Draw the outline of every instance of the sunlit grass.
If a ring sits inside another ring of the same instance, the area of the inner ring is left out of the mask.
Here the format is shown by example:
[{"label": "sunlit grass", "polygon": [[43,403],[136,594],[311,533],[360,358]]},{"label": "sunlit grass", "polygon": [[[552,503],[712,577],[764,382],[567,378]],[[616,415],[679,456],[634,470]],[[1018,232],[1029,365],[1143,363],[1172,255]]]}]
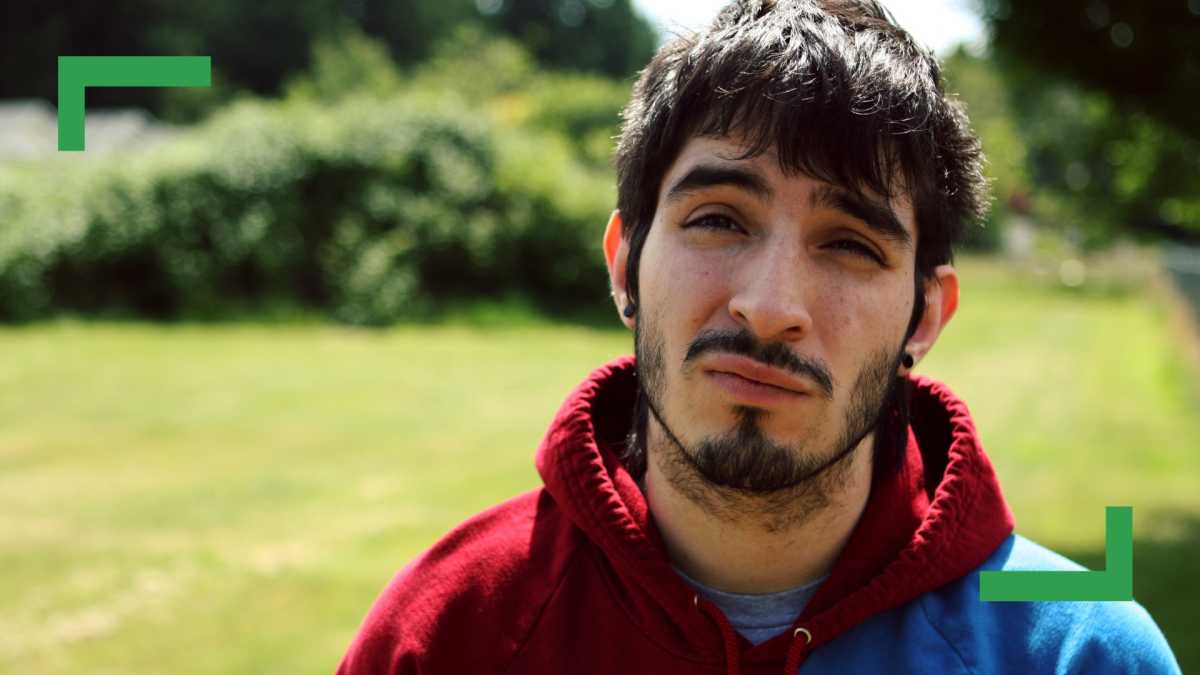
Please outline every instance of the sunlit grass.
[{"label": "sunlit grass", "polygon": [[967,267],[960,311],[920,370],[947,382],[970,406],[1023,533],[1072,547],[1103,540],[1105,505],[1134,505],[1135,530],[1146,535],[1162,532],[1158,515],[1186,504],[1200,512],[1200,385],[1181,356],[1180,336],[1168,328],[1167,306],[1149,290],[1095,294],[1035,284],[983,263]]},{"label": "sunlit grass", "polygon": [[[330,673],[374,596],[397,569],[465,516],[538,483],[532,454],[563,398],[594,366],[631,350],[631,337],[612,316],[612,330],[543,323],[517,303],[501,312],[481,306],[459,310],[452,324],[365,331],[316,323],[157,324],[62,321],[0,331],[0,673]],[[963,305],[935,350],[917,369],[944,380],[970,404],[1023,534],[1093,565],[1102,564],[1104,505],[1132,504],[1135,515],[1135,590],[1166,631],[1185,668],[1200,666],[1200,654],[1187,643],[1200,625],[1193,619],[1200,596],[1189,578],[1200,553],[1200,435],[1195,373],[1185,368],[1163,305],[1154,293],[1066,291],[1026,279],[988,261],[965,261]]]}]

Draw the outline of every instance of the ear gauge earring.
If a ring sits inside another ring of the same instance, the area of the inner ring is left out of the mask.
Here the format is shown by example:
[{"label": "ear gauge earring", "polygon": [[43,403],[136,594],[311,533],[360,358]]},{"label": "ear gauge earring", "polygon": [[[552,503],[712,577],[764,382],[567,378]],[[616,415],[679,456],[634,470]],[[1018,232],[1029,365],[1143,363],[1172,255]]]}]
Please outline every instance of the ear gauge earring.
[{"label": "ear gauge earring", "polygon": [[907,369],[911,369],[915,363],[914,358],[911,354],[906,352],[903,357],[902,361],[902,365]]}]

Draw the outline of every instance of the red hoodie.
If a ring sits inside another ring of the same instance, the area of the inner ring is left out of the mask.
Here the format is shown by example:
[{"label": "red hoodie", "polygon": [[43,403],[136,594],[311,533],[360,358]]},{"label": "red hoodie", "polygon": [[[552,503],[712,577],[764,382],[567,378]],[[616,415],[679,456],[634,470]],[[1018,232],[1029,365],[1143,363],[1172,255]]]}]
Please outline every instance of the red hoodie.
[{"label": "red hoodie", "polygon": [[596,370],[569,395],[543,439],[535,460],[545,486],[518,496],[469,519],[399,572],[375,602],[337,671],[338,675],[525,673],[793,673],[809,654],[872,616],[901,605],[961,577],[982,564],[1013,531],[1014,521],[965,405],[940,383],[914,375],[907,458],[900,472],[874,481],[864,512],[832,570],[790,630],[757,646],[735,632],[720,610],[689,587],[673,569],[640,489],[618,458],[633,414],[636,385],[634,357],[625,355]]}]

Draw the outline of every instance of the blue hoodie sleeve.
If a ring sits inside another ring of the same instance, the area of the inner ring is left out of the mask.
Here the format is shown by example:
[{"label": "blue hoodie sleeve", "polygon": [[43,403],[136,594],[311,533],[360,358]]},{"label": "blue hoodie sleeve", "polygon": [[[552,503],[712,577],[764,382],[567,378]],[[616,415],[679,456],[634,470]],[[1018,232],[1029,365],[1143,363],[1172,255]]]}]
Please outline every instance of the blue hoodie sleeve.
[{"label": "blue hoodie sleeve", "polygon": [[1135,602],[1097,602],[1093,603],[1070,603],[1080,605],[1070,612],[1063,612],[1063,618],[1073,619],[1076,623],[1067,631],[1068,639],[1061,647],[1058,673],[1144,675],[1174,675],[1182,672],[1160,629],[1143,606]]},{"label": "blue hoodie sleeve", "polygon": [[981,571],[1080,571],[1086,568],[1020,535],[1012,535],[979,569],[955,583],[922,597],[920,603],[931,626],[959,656],[966,670],[972,673],[1052,673],[1056,675],[1103,675],[1112,674],[1175,675],[1182,672],[1162,632],[1146,609],[1136,601],[1114,602],[983,602],[979,596]]}]

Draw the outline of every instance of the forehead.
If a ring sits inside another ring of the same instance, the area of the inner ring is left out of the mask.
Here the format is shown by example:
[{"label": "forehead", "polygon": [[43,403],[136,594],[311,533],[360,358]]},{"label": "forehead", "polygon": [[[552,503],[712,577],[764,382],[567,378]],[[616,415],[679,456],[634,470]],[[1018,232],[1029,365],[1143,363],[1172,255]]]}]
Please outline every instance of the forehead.
[{"label": "forehead", "polygon": [[758,155],[740,160],[749,146],[738,136],[704,136],[696,135],[687,141],[665,174],[659,187],[658,204],[662,206],[667,193],[676,182],[698,166],[728,166],[751,171],[762,177],[770,187],[774,200],[802,200],[823,187],[835,187],[854,192],[891,209],[909,234],[916,240],[917,230],[912,200],[907,190],[900,185],[889,200],[875,192],[858,186],[834,185],[801,173],[786,172],[780,163],[775,148],[768,148]]}]

